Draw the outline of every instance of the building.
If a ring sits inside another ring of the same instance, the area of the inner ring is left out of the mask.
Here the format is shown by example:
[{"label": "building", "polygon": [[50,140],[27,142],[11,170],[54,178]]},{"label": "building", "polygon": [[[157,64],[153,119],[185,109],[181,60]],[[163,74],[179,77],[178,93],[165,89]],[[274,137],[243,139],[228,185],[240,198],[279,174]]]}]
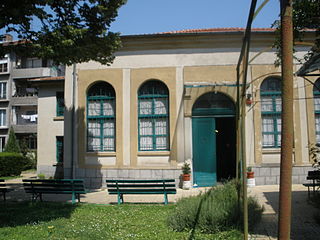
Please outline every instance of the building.
[{"label": "building", "polygon": [[[235,125],[236,105],[236,68],[241,48],[244,29],[234,28],[190,30],[146,35],[122,36],[123,47],[116,55],[114,63],[110,66],[105,66],[95,62],[87,62],[66,68],[65,81],[49,81],[39,85],[38,160],[38,172],[49,176],[60,175],[63,167],[64,177],[84,178],[88,186],[95,188],[103,187],[105,179],[150,178],[175,178],[179,181],[182,164],[186,161],[191,162],[193,182],[195,186],[207,186],[235,176],[236,168],[236,129]],[[246,147],[247,165],[252,166],[255,173],[257,184],[279,184],[280,155],[281,99],[281,69],[274,65],[276,57],[275,51],[272,47],[275,37],[274,29],[253,29],[248,77],[246,116]],[[313,89],[312,85],[300,77],[295,77],[294,128],[293,183],[299,183],[305,180],[306,173],[311,168],[308,145],[320,140],[320,121],[318,115],[318,92]],[[63,117],[58,117],[59,99],[64,91],[65,112]],[[299,57],[303,56],[308,49],[302,47],[296,50]],[[314,39],[314,32],[306,32],[306,41]],[[301,66],[296,62],[292,71],[296,72]],[[311,78],[310,82],[315,82],[317,78]]]},{"label": "building", "polygon": [[[35,151],[37,148],[37,132],[38,112],[37,108],[38,102],[38,89],[32,83],[33,79],[38,79],[57,76],[64,75],[64,68],[58,68],[53,65],[52,61],[20,56],[14,53],[10,53],[0,60],[0,151],[2,151],[8,138],[8,132],[11,127],[14,129],[17,139],[21,142],[22,140],[26,141],[28,148]],[[3,35],[1,38],[1,44],[18,44],[18,42],[12,40],[12,36],[8,35]]]}]

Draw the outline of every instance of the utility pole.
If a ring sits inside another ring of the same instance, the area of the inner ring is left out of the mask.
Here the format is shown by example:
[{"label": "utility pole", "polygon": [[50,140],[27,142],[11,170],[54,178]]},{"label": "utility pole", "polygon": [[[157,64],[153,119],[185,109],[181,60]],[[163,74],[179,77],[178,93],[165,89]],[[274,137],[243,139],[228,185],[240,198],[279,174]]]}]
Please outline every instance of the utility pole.
[{"label": "utility pole", "polygon": [[290,240],[291,220],[291,198],[292,176],[292,170],[293,138],[293,34],[292,11],[292,0],[280,0],[281,22],[281,51],[282,57],[281,61],[282,79],[282,112],[281,135],[281,154],[280,177],[279,209],[278,230],[278,239],[283,240]]}]

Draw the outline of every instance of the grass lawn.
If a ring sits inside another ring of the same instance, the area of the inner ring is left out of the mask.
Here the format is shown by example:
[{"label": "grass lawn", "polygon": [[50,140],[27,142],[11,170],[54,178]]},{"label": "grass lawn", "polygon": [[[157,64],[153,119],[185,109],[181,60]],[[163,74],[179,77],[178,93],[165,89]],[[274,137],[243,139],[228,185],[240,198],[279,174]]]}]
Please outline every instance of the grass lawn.
[{"label": "grass lawn", "polygon": [[[41,239],[72,239],[76,240],[99,239],[181,239],[189,239],[190,232],[175,232],[168,227],[166,223],[167,216],[173,211],[176,205],[147,205],[143,204],[127,205],[108,205],[76,204],[76,205],[57,203],[33,203],[28,202],[18,203],[9,203],[5,204],[0,202],[0,239],[17,240],[23,240],[28,239],[32,240]],[[230,239],[241,239],[241,233],[236,230],[228,232],[223,232],[215,235],[195,233],[195,239],[217,239],[221,240]]]}]

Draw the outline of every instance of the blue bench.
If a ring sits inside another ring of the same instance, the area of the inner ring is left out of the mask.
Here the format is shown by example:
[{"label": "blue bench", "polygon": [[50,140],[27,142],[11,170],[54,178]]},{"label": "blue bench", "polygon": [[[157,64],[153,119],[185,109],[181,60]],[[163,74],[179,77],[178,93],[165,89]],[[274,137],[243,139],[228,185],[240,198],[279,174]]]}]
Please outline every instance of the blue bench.
[{"label": "blue bench", "polygon": [[174,179],[165,179],[161,180],[106,180],[108,192],[111,194],[117,195],[118,204],[124,203],[123,195],[128,194],[136,195],[143,194],[164,194],[164,204],[168,204],[168,194],[176,194],[176,188]]}]

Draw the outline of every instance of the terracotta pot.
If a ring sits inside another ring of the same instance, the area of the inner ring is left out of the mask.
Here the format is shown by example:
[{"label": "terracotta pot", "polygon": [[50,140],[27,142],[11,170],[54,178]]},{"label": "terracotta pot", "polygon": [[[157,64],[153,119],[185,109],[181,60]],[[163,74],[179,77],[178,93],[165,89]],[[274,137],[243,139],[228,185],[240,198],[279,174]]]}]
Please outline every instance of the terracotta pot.
[{"label": "terracotta pot", "polygon": [[182,180],[185,181],[190,181],[190,176],[191,178],[190,174],[182,174]]},{"label": "terracotta pot", "polygon": [[254,178],[254,172],[247,172],[247,177],[248,179],[253,178]]}]

